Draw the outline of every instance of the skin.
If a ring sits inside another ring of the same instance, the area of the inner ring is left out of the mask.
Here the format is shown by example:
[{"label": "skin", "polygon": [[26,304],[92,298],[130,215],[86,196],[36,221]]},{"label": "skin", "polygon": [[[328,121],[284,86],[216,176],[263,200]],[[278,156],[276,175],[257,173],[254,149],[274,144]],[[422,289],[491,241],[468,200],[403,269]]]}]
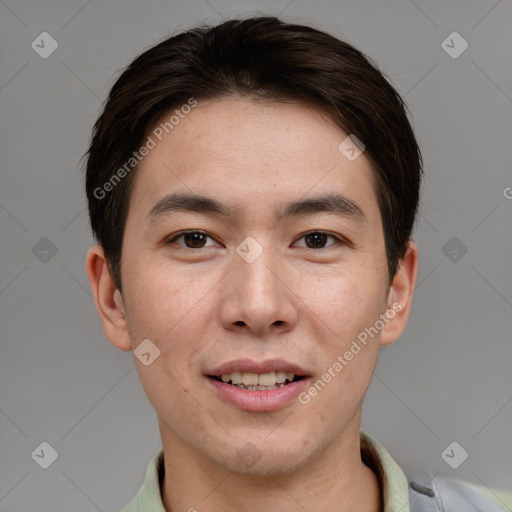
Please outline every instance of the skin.
[{"label": "skin", "polygon": [[[347,135],[321,112],[299,104],[265,102],[233,97],[199,103],[142,161],[136,174],[125,231],[122,258],[122,295],[116,290],[100,246],[91,247],[87,255],[87,271],[105,335],[119,350],[130,351],[148,337],[162,353],[149,367],[134,358],[144,391],[157,412],[165,459],[165,477],[161,491],[166,511],[236,511],[356,510],[375,512],[381,510],[378,480],[372,470],[362,463],[360,453],[361,406],[375,367],[380,347],[394,342],[406,327],[417,273],[418,248],[412,240],[389,287],[382,222],[375,193],[372,167],[364,154],[351,162],[337,148]],[[269,359],[282,358],[305,367],[315,382],[348,349],[355,338],[397,302],[403,308],[306,406],[297,400],[277,411],[248,412],[224,402],[208,387],[204,372],[235,358]],[[365,224],[324,212],[275,222],[274,207],[303,197],[334,191],[346,195],[358,204],[368,218]],[[173,213],[152,226],[146,215],[161,197],[176,190],[209,195],[237,209],[236,217],[221,219],[196,213]],[[250,265],[236,253],[235,248],[249,235],[262,246],[263,253]],[[164,243],[173,233],[194,228],[208,234],[200,245],[182,237],[169,246]],[[253,466],[246,467],[236,453],[250,441],[262,456]],[[322,229],[351,243],[328,237],[317,248],[303,236]]]}]

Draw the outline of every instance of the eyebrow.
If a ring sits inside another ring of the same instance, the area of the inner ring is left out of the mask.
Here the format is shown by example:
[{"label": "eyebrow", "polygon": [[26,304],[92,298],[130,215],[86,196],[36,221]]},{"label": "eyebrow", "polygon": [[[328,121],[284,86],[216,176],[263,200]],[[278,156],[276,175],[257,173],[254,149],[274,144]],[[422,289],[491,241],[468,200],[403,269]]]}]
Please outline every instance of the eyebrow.
[{"label": "eyebrow", "polygon": [[[275,218],[279,221],[291,217],[303,216],[321,213],[331,213],[346,218],[352,219],[361,224],[366,224],[368,220],[360,206],[348,197],[337,193],[329,193],[323,195],[297,200],[278,207],[274,211]],[[238,210],[222,203],[214,198],[202,195],[186,193],[171,193],[160,199],[149,212],[147,216],[151,224],[174,212],[194,212],[217,217],[233,218],[239,215]]]}]

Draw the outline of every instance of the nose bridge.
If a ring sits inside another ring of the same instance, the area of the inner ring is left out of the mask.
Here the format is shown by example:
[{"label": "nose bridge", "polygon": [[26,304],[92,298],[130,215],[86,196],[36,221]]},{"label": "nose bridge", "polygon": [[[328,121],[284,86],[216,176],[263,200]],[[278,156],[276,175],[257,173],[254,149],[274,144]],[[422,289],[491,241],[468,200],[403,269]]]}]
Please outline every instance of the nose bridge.
[{"label": "nose bridge", "polygon": [[241,243],[237,249],[240,259],[236,264],[235,272],[237,276],[237,282],[243,295],[247,294],[249,299],[250,297],[263,299],[264,297],[269,307],[280,293],[280,290],[283,285],[278,276],[280,272],[284,272],[282,263],[279,262],[279,256],[276,250],[266,245],[265,247],[259,242],[249,236],[245,241]]},{"label": "nose bridge", "polygon": [[249,236],[237,248],[237,254],[231,278],[232,282],[229,291],[230,297],[226,297],[226,302],[229,306],[224,319],[231,325],[242,322],[255,331],[265,331],[275,324],[279,325],[284,322],[290,323],[294,319],[292,303],[290,299],[290,291],[286,283],[286,276],[285,265],[278,251],[263,245]]}]

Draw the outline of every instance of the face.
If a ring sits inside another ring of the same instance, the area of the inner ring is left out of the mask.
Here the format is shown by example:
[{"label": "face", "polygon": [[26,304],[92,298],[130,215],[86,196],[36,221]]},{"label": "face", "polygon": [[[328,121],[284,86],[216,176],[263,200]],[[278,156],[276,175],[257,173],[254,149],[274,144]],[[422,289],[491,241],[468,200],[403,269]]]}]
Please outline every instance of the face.
[{"label": "face", "polygon": [[[383,230],[370,162],[363,153],[352,162],[337,148],[348,135],[321,113],[303,105],[262,102],[238,98],[200,102],[151,149],[136,171],[124,236],[121,272],[123,320],[104,330],[112,343],[123,349],[133,349],[148,338],[161,352],[148,367],[135,359],[141,383],[158,416],[162,439],[179,449],[236,473],[283,474],[306,465],[350,430],[359,432],[361,404],[376,364],[379,346],[395,339],[405,324],[404,315],[398,313],[396,297],[389,288]],[[215,212],[203,201],[192,212],[165,197],[174,194],[206,196],[223,206]],[[306,203],[286,211],[288,204],[329,196],[339,201]],[[274,388],[285,372],[298,375],[293,382]],[[243,389],[232,384],[242,380],[245,385],[270,385],[268,389]],[[247,454],[258,463],[248,463]]]}]

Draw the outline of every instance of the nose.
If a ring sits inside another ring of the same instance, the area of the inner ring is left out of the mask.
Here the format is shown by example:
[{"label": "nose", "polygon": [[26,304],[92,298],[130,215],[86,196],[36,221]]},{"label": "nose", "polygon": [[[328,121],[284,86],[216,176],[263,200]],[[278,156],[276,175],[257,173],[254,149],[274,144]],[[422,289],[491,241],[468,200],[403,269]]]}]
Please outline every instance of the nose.
[{"label": "nose", "polygon": [[263,337],[272,334],[291,330],[298,319],[297,304],[298,298],[293,289],[293,283],[288,282],[293,278],[291,270],[286,271],[286,264],[272,249],[265,249],[255,260],[249,263],[236,254],[233,268],[226,277],[222,298],[221,321],[223,327],[229,330],[250,331],[254,336]]}]

